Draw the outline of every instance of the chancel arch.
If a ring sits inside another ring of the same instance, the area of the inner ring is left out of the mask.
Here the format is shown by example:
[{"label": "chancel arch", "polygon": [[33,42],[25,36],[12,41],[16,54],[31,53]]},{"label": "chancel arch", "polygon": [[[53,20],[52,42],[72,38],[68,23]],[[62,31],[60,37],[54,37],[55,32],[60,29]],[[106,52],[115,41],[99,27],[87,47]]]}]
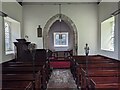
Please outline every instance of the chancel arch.
[{"label": "chancel arch", "polygon": [[[56,14],[56,15],[50,18],[47,22],[43,30],[43,46],[45,49],[49,49],[49,31],[51,27],[55,22],[59,20],[60,14]],[[73,37],[74,35],[73,40],[73,49],[72,47],[73,51],[73,54],[76,55],[77,53],[77,48],[78,44],[77,39],[77,29],[74,23],[70,18],[63,14],[61,14],[61,20],[68,25],[71,31],[73,31]]]}]

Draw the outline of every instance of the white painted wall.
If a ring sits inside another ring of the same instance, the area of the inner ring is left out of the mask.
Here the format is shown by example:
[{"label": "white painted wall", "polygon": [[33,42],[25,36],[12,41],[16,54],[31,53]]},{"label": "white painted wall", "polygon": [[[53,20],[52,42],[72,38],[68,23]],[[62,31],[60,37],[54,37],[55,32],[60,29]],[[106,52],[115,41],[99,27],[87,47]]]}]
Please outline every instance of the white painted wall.
[{"label": "white painted wall", "polygon": [[[90,54],[96,54],[97,50],[97,18],[97,4],[78,4],[76,5],[62,5],[62,13],[71,18],[71,19],[75,24],[77,28],[78,32],[78,54],[84,54],[84,47],[86,43],[88,43],[90,47]],[[29,41],[34,42],[37,44],[38,48],[43,48],[43,39],[37,37],[37,28],[40,24],[43,29],[46,23],[51,17],[55,15],[59,12],[58,9],[58,5],[24,5],[23,8],[24,27],[24,34],[29,36]]]},{"label": "white painted wall", "polygon": [[[2,17],[0,15],[0,64],[2,61]],[[2,4],[1,0],[0,1],[0,11],[2,11]]]},{"label": "white painted wall", "polygon": [[[0,63],[2,63],[2,44],[1,46],[2,40],[2,17],[0,15]],[[2,4],[1,0],[0,1],[0,11],[2,11]],[[2,74],[2,66],[0,64],[0,74]],[[2,88],[2,81],[0,84],[0,88]],[[2,75],[0,75],[0,80],[2,80]]]},{"label": "white painted wall", "polygon": [[[15,21],[11,23],[11,33],[12,39],[11,37],[12,42],[17,42],[16,41],[16,39],[21,38],[20,34],[21,36],[21,29],[20,31],[21,27],[20,29],[20,23],[16,21]],[[13,46],[14,51],[15,49],[15,47],[14,43],[12,44]]]},{"label": "white painted wall", "polygon": [[[120,13],[118,16],[118,58],[120,61]],[[120,8],[120,1],[118,4],[119,10]]]},{"label": "white painted wall", "polygon": [[[2,11],[4,12],[10,17],[20,22],[21,24],[22,22],[22,7],[16,2],[2,2]],[[3,35],[0,35],[0,43],[1,41],[0,46],[0,51],[2,51],[0,54],[1,55],[0,58],[2,58],[2,62],[4,62],[10,60],[14,58],[14,55],[13,54],[7,55],[5,55],[5,48],[4,41],[5,43],[4,36],[4,29],[3,27],[0,31],[0,33]],[[3,24],[3,20],[0,24],[1,26]]]},{"label": "white painted wall", "polygon": [[28,35],[29,39],[29,41],[33,42],[37,44],[37,48],[43,48],[43,40],[42,38],[38,38],[37,35],[37,31],[38,25],[41,25],[42,29],[44,27],[46,23],[50,18],[56,14],[57,14],[58,10],[57,11],[57,6],[53,6],[49,5],[45,6],[47,5],[43,6],[45,5],[38,6],[40,5],[27,5],[29,6],[25,5],[27,6],[23,6],[23,11],[24,25],[24,35]]},{"label": "white painted wall", "polygon": [[116,20],[115,33],[115,47],[114,51],[109,51],[101,50],[101,45],[100,47],[101,43],[101,34],[100,23],[111,16],[111,12],[112,13],[117,10],[118,10],[118,3],[116,2],[103,2],[99,4],[99,22],[98,37],[98,54],[99,54],[113,58],[118,59],[118,16],[116,16]]}]

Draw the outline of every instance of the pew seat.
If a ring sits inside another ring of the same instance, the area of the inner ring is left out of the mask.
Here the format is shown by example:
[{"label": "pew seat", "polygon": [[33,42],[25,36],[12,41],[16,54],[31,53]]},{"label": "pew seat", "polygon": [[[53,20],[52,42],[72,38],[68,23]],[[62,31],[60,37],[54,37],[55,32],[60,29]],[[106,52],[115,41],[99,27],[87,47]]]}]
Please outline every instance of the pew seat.
[{"label": "pew seat", "polygon": [[0,90],[32,90],[32,82],[28,81],[2,81],[2,89]]}]

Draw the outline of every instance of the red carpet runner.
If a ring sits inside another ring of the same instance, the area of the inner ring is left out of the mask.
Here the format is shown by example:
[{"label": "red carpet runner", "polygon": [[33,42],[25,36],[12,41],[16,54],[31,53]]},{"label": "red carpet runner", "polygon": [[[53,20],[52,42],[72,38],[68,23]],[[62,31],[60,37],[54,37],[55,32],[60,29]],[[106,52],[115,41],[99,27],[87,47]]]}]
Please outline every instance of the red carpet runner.
[{"label": "red carpet runner", "polygon": [[70,61],[68,60],[66,60],[62,58],[57,58],[59,59],[54,59],[50,61],[50,67],[57,68],[70,68]]},{"label": "red carpet runner", "polygon": [[51,61],[50,63],[50,67],[57,68],[70,68],[70,62],[68,61]]}]

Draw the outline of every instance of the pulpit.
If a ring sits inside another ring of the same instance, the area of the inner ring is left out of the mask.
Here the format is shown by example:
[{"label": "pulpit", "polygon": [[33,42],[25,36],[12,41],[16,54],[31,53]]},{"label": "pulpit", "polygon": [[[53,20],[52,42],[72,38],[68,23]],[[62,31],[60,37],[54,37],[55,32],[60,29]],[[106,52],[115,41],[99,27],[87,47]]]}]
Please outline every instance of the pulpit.
[{"label": "pulpit", "polygon": [[16,47],[17,53],[16,57],[17,55],[16,59],[17,57],[17,60],[27,61],[26,60],[28,61],[32,59],[31,55],[28,49],[28,45],[32,42],[26,42],[26,40],[24,39],[15,39],[19,42],[14,42],[14,43]]}]

